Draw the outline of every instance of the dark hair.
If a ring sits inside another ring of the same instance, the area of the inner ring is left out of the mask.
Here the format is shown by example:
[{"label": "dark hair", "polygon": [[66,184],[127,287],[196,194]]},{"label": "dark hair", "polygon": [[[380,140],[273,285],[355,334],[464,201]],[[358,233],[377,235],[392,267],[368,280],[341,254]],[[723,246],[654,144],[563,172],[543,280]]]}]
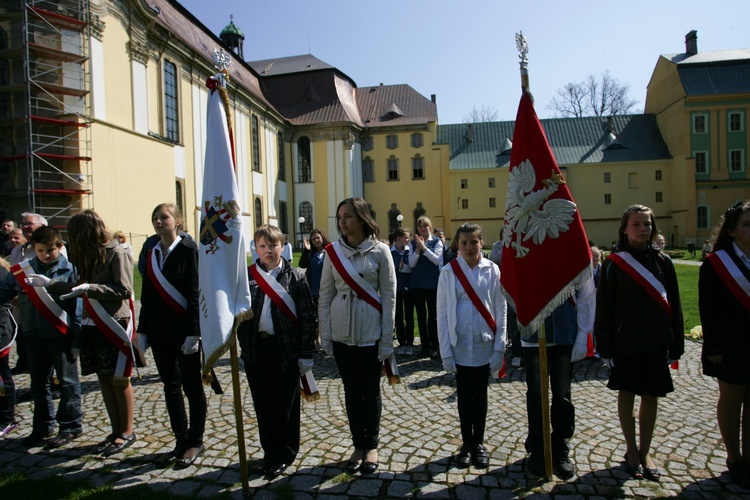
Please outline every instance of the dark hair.
[{"label": "dark hair", "polygon": [[95,266],[106,261],[106,246],[111,239],[104,222],[94,210],[85,210],[73,216],[68,223],[70,259],[75,265],[81,282],[87,282],[93,277]]},{"label": "dark hair", "polygon": [[60,233],[56,228],[49,226],[42,226],[34,230],[30,238],[30,243],[32,246],[36,244],[51,245],[61,248],[64,244],[60,235]]},{"label": "dark hair", "polygon": [[330,242],[327,236],[323,231],[318,228],[316,228],[311,231],[309,236],[308,241],[310,241],[311,247],[313,247],[312,242],[312,238],[314,234],[320,234],[322,238],[322,243],[323,247],[324,247],[330,243]]},{"label": "dark hair", "polygon": [[181,211],[177,205],[173,203],[161,203],[154,208],[151,215],[152,221],[154,217],[159,210],[164,209],[176,220],[176,224],[175,231],[179,234],[180,231],[183,230],[183,215]]},{"label": "dark hair", "polygon": [[[379,227],[372,216],[365,200],[361,198],[355,197],[353,198],[348,198],[340,202],[337,207],[336,212],[338,219],[338,212],[341,207],[346,204],[351,205],[357,217],[363,225],[363,230],[365,237],[374,236],[377,238],[379,235]],[[337,230],[341,233],[340,228],[337,223]]]},{"label": "dark hair", "polygon": [[648,213],[650,217],[652,227],[648,242],[652,244],[658,232],[658,231],[653,210],[646,206],[635,204],[637,205],[632,205],[627,208],[622,217],[618,231],[618,236],[620,245],[628,245],[626,230],[629,219],[632,214],[639,213]]},{"label": "dark hair", "polygon": [[734,239],[729,233],[731,231],[735,231],[740,215],[744,213],[750,212],[750,200],[744,203],[740,202],[736,203],[733,207],[727,209],[723,217],[723,221],[719,229],[713,245],[713,251],[721,250],[730,247]]},{"label": "dark hair", "polygon": [[283,244],[285,236],[278,227],[270,225],[264,225],[255,231],[253,238],[256,242],[258,238],[263,237],[270,243],[274,244],[276,243]]},{"label": "dark hair", "polygon": [[392,235],[395,241],[396,238],[402,237],[410,233],[411,232],[409,228],[399,227],[400,228],[396,228],[393,232]]},{"label": "dark hair", "polygon": [[459,237],[461,233],[466,233],[470,234],[479,233],[480,240],[483,240],[483,231],[482,227],[475,223],[464,223],[458,228],[455,234],[451,247],[453,248],[454,243],[457,249]]}]

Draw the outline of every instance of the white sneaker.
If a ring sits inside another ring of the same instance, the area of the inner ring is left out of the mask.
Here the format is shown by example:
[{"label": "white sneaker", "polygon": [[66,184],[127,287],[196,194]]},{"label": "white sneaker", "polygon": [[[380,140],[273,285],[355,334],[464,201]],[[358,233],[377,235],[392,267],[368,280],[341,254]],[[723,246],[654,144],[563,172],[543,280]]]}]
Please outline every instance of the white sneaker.
[{"label": "white sneaker", "polygon": [[16,422],[12,422],[0,430],[0,437],[4,437],[14,430],[20,425]]},{"label": "white sneaker", "polygon": [[513,368],[517,368],[521,367],[521,358],[519,357],[514,357],[512,360],[511,365]]}]

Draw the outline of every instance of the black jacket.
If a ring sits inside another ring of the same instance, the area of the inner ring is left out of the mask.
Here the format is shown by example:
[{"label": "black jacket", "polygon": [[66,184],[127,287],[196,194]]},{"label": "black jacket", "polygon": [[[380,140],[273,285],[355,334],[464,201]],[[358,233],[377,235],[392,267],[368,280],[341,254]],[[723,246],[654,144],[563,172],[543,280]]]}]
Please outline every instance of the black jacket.
[{"label": "black jacket", "polygon": [[[746,365],[750,350],[750,313],[720,278],[710,260],[705,260],[701,266],[699,278],[699,305],[703,336],[703,357],[707,356],[716,355],[738,354]],[[750,281],[750,272],[735,253],[733,245],[725,250],[746,278]]]},{"label": "black jacket", "polygon": [[[297,317],[299,321],[297,325],[271,301],[271,313],[277,345],[281,350],[283,363],[286,364],[299,358],[312,358],[317,327],[314,303],[302,269],[292,267],[289,263],[284,260],[283,267],[277,276],[277,280],[285,290],[289,292],[295,304]],[[258,328],[265,295],[248,270],[248,276],[252,303],[251,307],[254,314],[253,318],[240,324],[238,331],[238,336],[244,362],[255,363],[256,348],[258,335]],[[256,264],[265,270],[261,263],[257,260]]]},{"label": "black jacket", "polygon": [[671,320],[666,312],[642,287],[612,260],[608,259],[602,264],[597,292],[597,302],[594,332],[597,352],[604,358],[611,358],[617,354],[625,355],[667,353],[669,359],[679,359],[684,352],[684,327],[678,285],[673,263],[670,258],[656,249],[650,248],[644,251],[638,251],[626,246],[622,249],[629,253],[658,279],[665,287],[672,314]]},{"label": "black jacket", "polygon": [[[183,342],[187,336],[200,336],[199,312],[198,273],[198,256],[196,244],[193,240],[183,237],[180,242],[170,254],[163,265],[162,272],[165,277],[187,300],[187,315],[183,316],[174,311],[162,298],[146,273],[143,278],[141,297],[141,308],[137,332],[147,335],[150,344]],[[150,252],[143,258],[146,264],[150,256]]]}]

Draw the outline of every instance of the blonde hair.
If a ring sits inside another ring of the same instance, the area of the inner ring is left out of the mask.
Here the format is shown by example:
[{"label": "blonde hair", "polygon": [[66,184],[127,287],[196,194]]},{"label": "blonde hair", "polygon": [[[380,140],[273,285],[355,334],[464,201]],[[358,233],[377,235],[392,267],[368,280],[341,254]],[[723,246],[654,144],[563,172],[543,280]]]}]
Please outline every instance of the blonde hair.
[{"label": "blonde hair", "polygon": [[177,205],[173,203],[162,203],[157,205],[152,212],[151,217],[152,221],[156,214],[159,210],[164,209],[176,220],[176,224],[175,231],[178,233],[183,230],[183,215],[181,211]]},{"label": "blonde hair", "polygon": [[116,231],[114,234],[114,239],[118,239],[118,241],[121,237],[124,241],[125,242],[127,242],[127,238],[124,232],[122,231]]}]

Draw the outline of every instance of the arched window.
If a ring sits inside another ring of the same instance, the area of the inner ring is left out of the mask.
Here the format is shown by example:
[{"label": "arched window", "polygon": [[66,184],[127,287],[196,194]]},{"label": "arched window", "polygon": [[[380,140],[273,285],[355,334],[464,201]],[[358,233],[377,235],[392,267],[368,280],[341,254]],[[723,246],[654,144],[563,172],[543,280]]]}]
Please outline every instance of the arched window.
[{"label": "arched window", "polygon": [[305,218],[305,222],[303,223],[301,228],[304,233],[310,233],[314,227],[313,208],[311,203],[307,201],[302,201],[299,206],[299,215]]},{"label": "arched window", "polygon": [[262,204],[261,199],[256,197],[254,201],[255,215],[254,213],[255,223],[255,230],[259,229],[263,224]]},{"label": "arched window", "polygon": [[311,182],[311,162],[310,139],[304,135],[297,141],[298,151],[298,182]]}]

